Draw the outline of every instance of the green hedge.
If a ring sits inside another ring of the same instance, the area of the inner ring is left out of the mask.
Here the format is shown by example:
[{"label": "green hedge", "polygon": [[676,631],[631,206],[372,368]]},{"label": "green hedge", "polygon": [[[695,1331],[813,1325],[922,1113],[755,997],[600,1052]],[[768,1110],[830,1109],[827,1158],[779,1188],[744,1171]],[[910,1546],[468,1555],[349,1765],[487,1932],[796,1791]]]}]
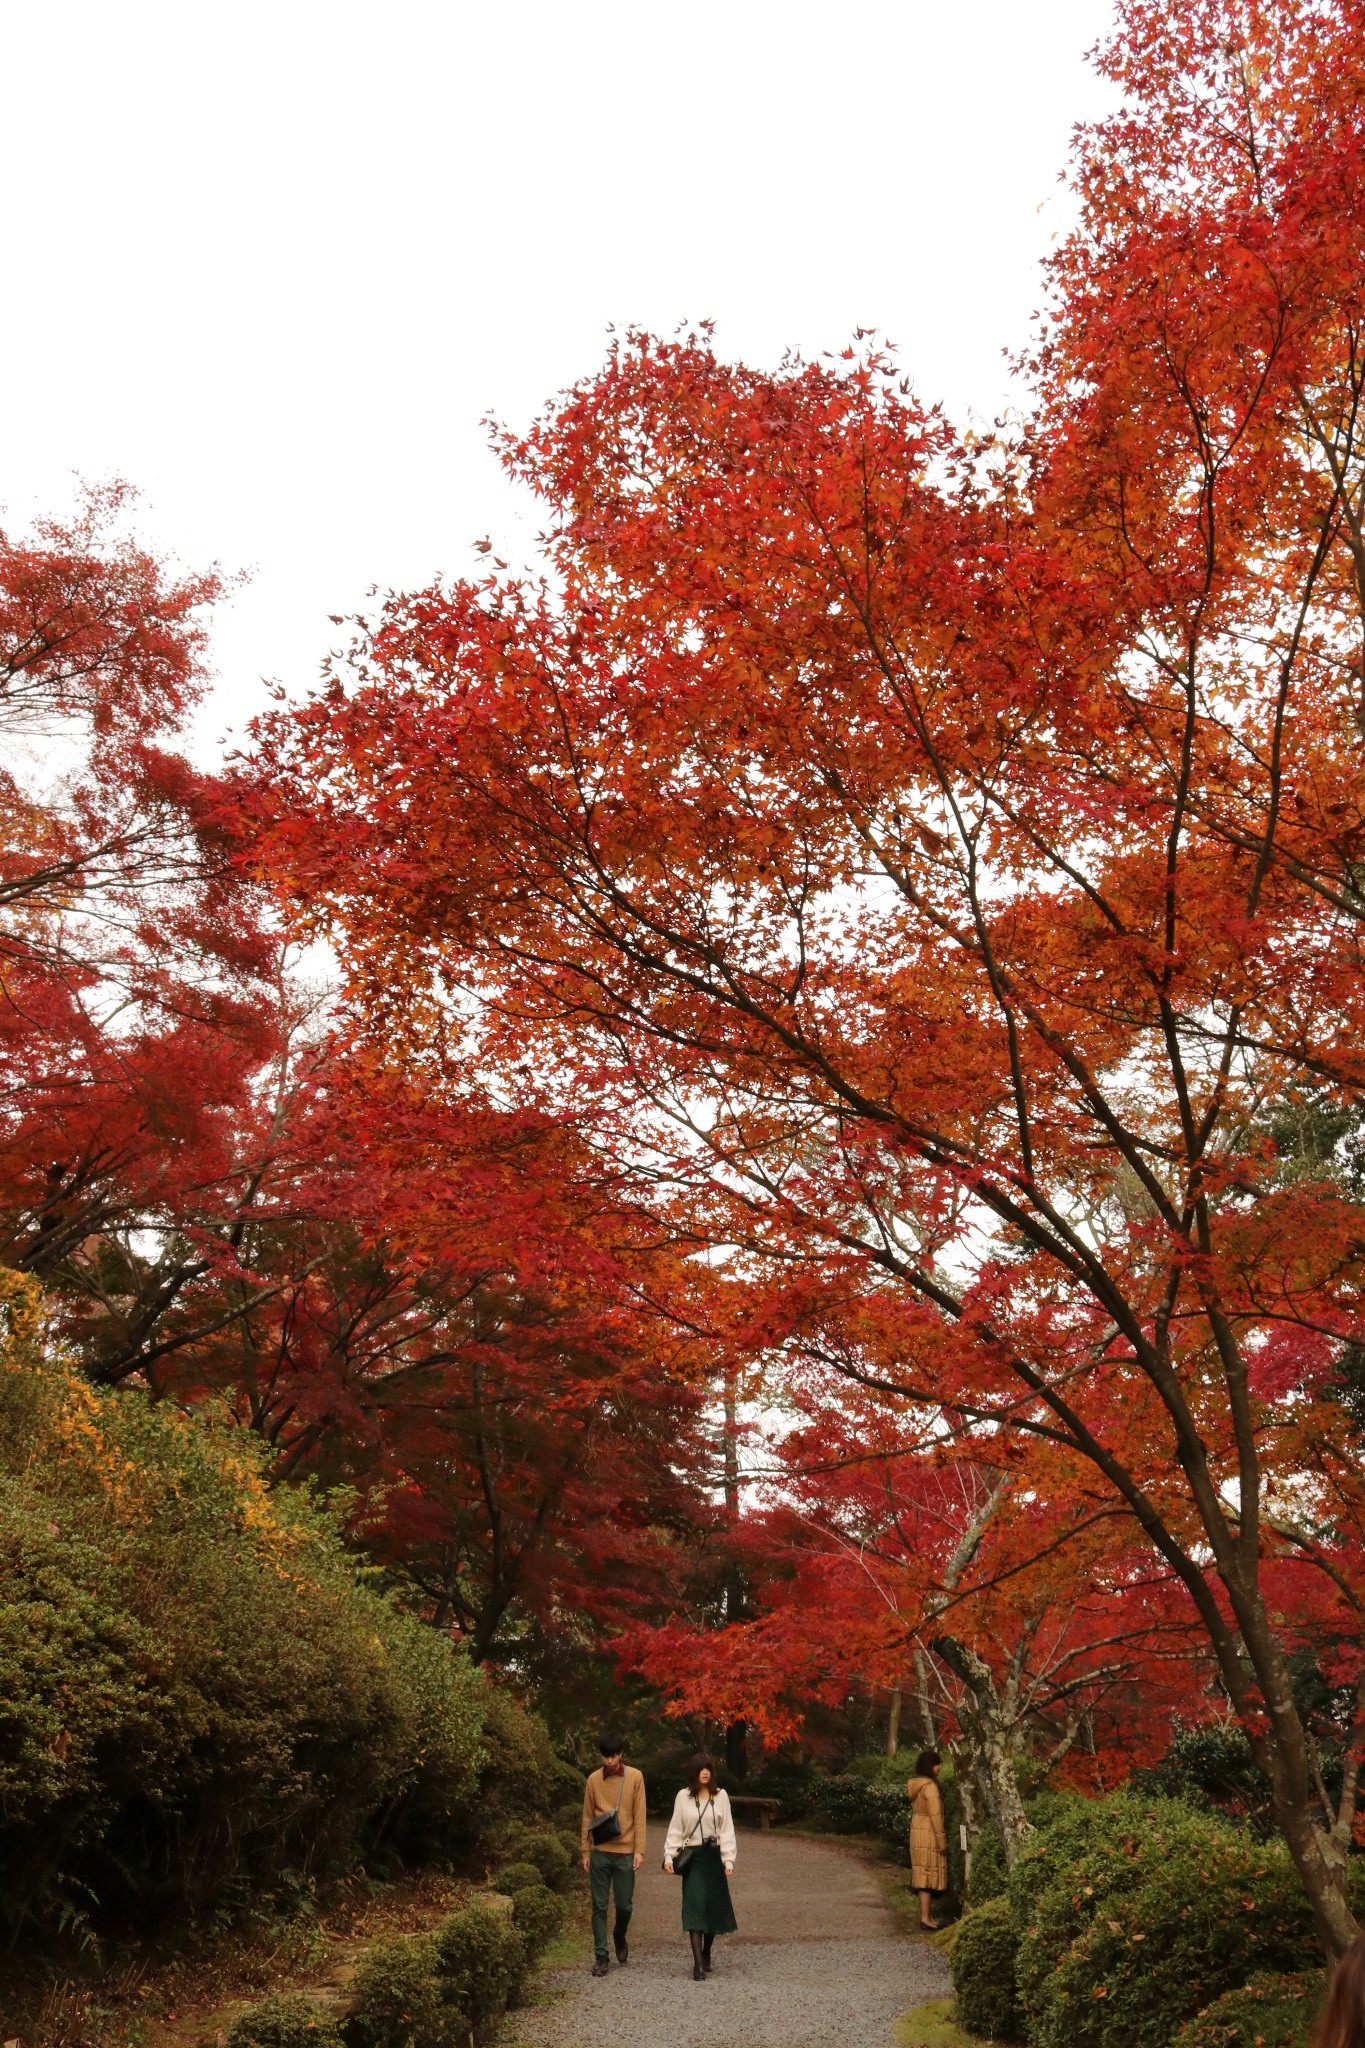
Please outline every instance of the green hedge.
[{"label": "green hedge", "polygon": [[[844,1773],[815,1777],[809,1782],[808,1811],[815,1819],[835,1832],[873,1836],[887,1845],[903,1865],[908,1864],[910,1809],[905,1787],[912,1772],[913,1752],[901,1752],[895,1759],[880,1755],[853,1758]],[[954,1912],[965,1888],[959,1829],[960,1812],[951,1761],[946,1759],[939,1782],[944,1801],[949,1881],[946,1910]]]},{"label": "green hedge", "polygon": [[1325,1993],[1325,1973],[1319,1972],[1291,1974],[1257,1973],[1246,1985],[1222,1995],[1179,2031],[1175,2038],[1178,2048],[1309,2048],[1313,2026]]},{"label": "green hedge", "polygon": [[515,1837],[512,1846],[514,1861],[531,1864],[538,1872],[543,1882],[552,1888],[565,1888],[571,1879],[573,1859],[577,1852],[578,1836],[576,1830],[571,1838],[572,1847],[561,1835],[547,1829],[532,1829]]},{"label": "green hedge", "polygon": [[[505,1912],[477,1902],[450,1916],[432,1935],[397,1937],[375,1944],[357,1970],[345,2035],[350,2048],[468,2048],[471,2032],[479,2042],[491,2041],[506,2008],[519,2001],[532,1944]],[[556,1916],[562,1911],[561,1903],[537,1881],[533,1890]]]},{"label": "green hedge", "polygon": [[969,1905],[974,1909],[989,1901],[1005,1896],[1008,1889],[1008,1872],[1000,1832],[995,1822],[987,1822],[979,1831],[972,1847],[971,1873],[968,1888]]},{"label": "green hedge", "polygon": [[528,1962],[534,1960],[563,1929],[567,1915],[566,1902],[538,1881],[533,1884],[520,1886],[513,1895],[513,1924],[522,1938]]},{"label": "green hedge", "polygon": [[398,1936],[376,1943],[361,1960],[353,1983],[351,2010],[346,2030],[352,2048],[443,2048],[459,2033],[462,2019],[457,2001],[449,1997],[439,1969],[436,1941],[431,1936]]},{"label": "green hedge", "polygon": [[1115,1796],[1061,1818],[1021,1855],[1010,1875],[1009,1900],[1019,1943],[1017,1970],[1019,1997],[1031,2048],[1163,2048],[1182,2023],[1257,1971],[1288,1969],[1314,1951],[1313,1919],[1284,1847],[1264,1844],[1180,1803]]},{"label": "green hedge", "polygon": [[[1038,1832],[1017,1860],[1004,1893],[975,1905],[959,1929],[951,1955],[961,2024],[991,2038],[1018,2028],[1032,2048],[1229,2048],[1251,2048],[1260,2034],[1269,2048],[1304,2040],[1322,1980],[1301,1974],[1305,1958],[1317,1953],[1311,1914],[1286,1851],[1185,1802],[1141,1797],[1129,1791],[1095,1801],[1064,1798],[1028,1802]],[[1009,2016],[1011,1945],[1017,2014]],[[988,1883],[993,1874],[989,1853],[983,1860]]]},{"label": "green hedge", "polygon": [[810,1810],[826,1826],[839,1833],[880,1837],[890,1842],[904,1835],[908,1843],[909,1807],[902,1779],[898,1785],[884,1785],[850,1773],[817,1779],[811,1790]]},{"label": "green hedge", "polygon": [[520,1999],[528,1959],[522,1937],[506,1913],[476,1903],[450,1916],[434,1936],[437,1966],[448,2000],[457,2006],[468,2028],[483,2035],[494,2027],[503,2010]]},{"label": "green hedge", "polygon": [[504,1685],[488,1685],[485,1695],[482,1740],[485,1758],[478,1799],[465,1807],[462,1822],[472,1849],[485,1853],[498,1851],[530,1818],[542,1816],[560,1797],[564,1767],[554,1752],[542,1720],[524,1709]]},{"label": "green hedge", "polygon": [[1008,1898],[1001,1895],[969,1911],[954,1935],[951,1953],[952,1978],[957,1997],[956,2016],[961,2025],[972,2033],[989,2039],[1015,2036],[1021,2027],[1016,1980],[1017,1934],[1012,1923]]},{"label": "green hedge", "polygon": [[274,1994],[260,2002],[232,2023],[227,2033],[227,2048],[343,2048],[342,2037],[334,2021],[300,1993]]},{"label": "green hedge", "polygon": [[268,1486],[261,1450],[241,1431],[192,1419],[135,1391],[99,1392],[47,1353],[31,1285],[0,1271],[0,1938],[34,1947],[98,1935],[150,1937],[176,1922],[231,1911],[278,1889],[285,1897],[373,1856],[423,1861],[463,1853],[484,1829],[520,1824],[558,1793],[556,1762],[542,1727],[478,1674],[448,1641],[397,1609],[344,1547],[335,1520],[304,1491]]},{"label": "green hedge", "polygon": [[789,1758],[769,1759],[746,1776],[740,1789],[747,1795],[777,1799],[781,1807],[780,1819],[789,1821],[804,1818],[811,1812],[816,1790],[822,1775],[811,1763]]}]

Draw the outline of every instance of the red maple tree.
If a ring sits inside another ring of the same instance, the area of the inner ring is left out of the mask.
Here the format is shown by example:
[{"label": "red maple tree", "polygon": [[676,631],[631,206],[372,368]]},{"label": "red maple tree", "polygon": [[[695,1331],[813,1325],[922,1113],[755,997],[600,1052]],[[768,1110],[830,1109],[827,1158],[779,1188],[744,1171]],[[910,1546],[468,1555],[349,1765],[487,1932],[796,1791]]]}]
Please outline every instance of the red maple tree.
[{"label": "red maple tree", "polygon": [[[1087,1463],[1186,1592],[1262,1768],[1329,1953],[1355,1935],[1343,1888],[1364,1716],[1332,1825],[1313,1819],[1312,1755],[1269,1585],[1287,1543],[1359,1603],[1355,1421],[1333,1390],[1339,1346],[1360,1327],[1362,1212],[1330,1172],[1298,1173],[1265,1134],[1275,1104],[1353,1111],[1361,1092],[1362,602],[1365,598],[1365,15],[1356,0],[1262,8],[1238,0],[1128,1],[1103,61],[1125,104],[1077,144],[1078,225],[1053,262],[1030,415],[1013,437],[966,440],[918,403],[875,351],[768,375],[721,363],[706,339],[631,339],[506,455],[549,519],[547,580],[490,579],[393,600],[324,694],[262,735],[275,819],[261,858],[344,954],[351,999],[384,1044],[437,1059],[455,1036],[532,1099],[587,1102],[621,1154],[668,1183],[698,1236],[823,1294],[852,1293],[883,1329],[864,1385],[1053,1445]],[[1283,1331],[1303,1336],[1303,1377],[1277,1395],[1256,1368]]]}]

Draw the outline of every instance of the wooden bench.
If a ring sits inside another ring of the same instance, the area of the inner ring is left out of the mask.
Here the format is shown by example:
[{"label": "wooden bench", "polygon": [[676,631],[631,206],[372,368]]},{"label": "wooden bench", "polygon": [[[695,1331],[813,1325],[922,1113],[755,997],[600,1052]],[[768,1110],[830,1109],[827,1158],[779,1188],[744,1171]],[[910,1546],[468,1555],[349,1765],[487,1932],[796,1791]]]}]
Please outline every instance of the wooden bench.
[{"label": "wooden bench", "polygon": [[780,1813],[780,1800],[752,1795],[730,1794],[730,1803],[737,1816],[742,1817],[740,1809],[750,1809],[756,1811],[759,1825],[762,1830],[769,1830],[773,1819]]}]

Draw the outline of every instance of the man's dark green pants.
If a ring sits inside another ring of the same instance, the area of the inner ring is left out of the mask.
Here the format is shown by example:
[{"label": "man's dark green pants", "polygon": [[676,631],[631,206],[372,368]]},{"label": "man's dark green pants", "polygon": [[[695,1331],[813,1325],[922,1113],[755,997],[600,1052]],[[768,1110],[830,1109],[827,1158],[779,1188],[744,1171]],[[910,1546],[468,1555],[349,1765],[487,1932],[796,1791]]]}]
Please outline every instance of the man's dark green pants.
[{"label": "man's dark green pants", "polygon": [[600,1960],[608,1959],[608,1903],[613,1890],[615,1894],[614,1938],[617,1945],[624,1941],[632,1912],[635,1877],[632,1854],[612,1853],[593,1847],[589,1854],[589,1872],[592,1909],[592,1927],[595,1957]]}]

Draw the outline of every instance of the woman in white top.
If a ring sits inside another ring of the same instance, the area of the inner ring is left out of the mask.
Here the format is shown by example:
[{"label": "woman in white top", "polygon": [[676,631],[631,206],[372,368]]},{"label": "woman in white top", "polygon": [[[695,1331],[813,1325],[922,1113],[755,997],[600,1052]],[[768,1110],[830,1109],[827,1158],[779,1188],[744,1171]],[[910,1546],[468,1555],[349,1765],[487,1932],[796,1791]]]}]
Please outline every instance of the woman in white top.
[{"label": "woman in white top", "polygon": [[704,1753],[697,1753],[688,1765],[688,1783],[677,1795],[665,1843],[664,1870],[671,1873],[682,1864],[682,1923],[689,1936],[693,1960],[693,1980],[701,1981],[710,1974],[714,1936],[737,1930],[727,1879],[736,1862],[736,1836],[728,1795],[716,1785],[713,1761]]}]

